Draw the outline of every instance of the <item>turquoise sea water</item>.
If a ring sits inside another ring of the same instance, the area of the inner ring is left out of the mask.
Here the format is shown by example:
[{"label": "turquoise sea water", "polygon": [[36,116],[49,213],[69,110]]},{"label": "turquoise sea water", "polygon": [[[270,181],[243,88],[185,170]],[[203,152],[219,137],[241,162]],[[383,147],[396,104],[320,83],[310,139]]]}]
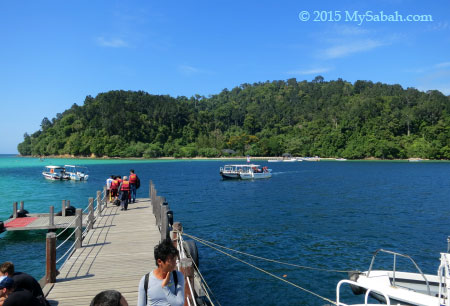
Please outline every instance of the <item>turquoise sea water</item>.
[{"label": "turquoise sea water", "polygon": [[[148,197],[148,180],[153,180],[160,195],[165,196],[174,212],[175,220],[183,223],[185,232],[240,251],[301,265],[337,270],[367,270],[373,252],[379,247],[405,253],[413,257],[425,273],[437,273],[439,252],[447,250],[446,239],[450,232],[450,179],[450,162],[343,162],[259,163],[273,169],[274,176],[269,180],[246,181],[222,181],[218,172],[224,161],[171,161],[73,160],[25,158],[0,156],[0,221],[11,215],[12,201],[24,201],[26,209],[32,212],[45,212],[52,203],[58,211],[62,199],[70,199],[73,206],[84,208],[110,174],[126,175],[133,167],[141,178],[142,186],[138,194]],[[323,305],[328,303],[199,244],[200,269],[221,305]],[[32,233],[12,232],[0,235],[0,261],[13,260],[19,269],[40,278],[44,274],[45,232],[40,231]],[[347,275],[343,273],[304,270],[232,254],[247,261],[300,286],[334,300],[336,283]],[[41,175],[42,167],[49,164],[71,164],[88,165],[91,178],[86,182],[52,182],[44,180]],[[392,261],[387,257],[380,257],[380,267],[388,268]],[[400,266],[412,270],[406,262],[398,262]]]}]

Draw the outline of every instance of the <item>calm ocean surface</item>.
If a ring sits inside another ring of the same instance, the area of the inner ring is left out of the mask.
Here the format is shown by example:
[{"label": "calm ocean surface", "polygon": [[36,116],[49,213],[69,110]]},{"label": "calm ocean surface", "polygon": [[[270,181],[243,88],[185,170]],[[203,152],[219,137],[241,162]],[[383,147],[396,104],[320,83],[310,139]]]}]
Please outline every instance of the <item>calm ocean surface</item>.
[{"label": "calm ocean surface", "polygon": [[[22,158],[0,155],[0,220],[6,220],[11,213],[13,201],[24,201],[26,209],[31,212],[47,212],[49,205],[54,205],[56,212],[60,210],[61,200],[67,199],[78,208],[86,208],[89,198],[100,189],[110,174],[126,175],[132,167],[140,177],[142,186],[137,195],[148,197],[148,180],[153,179],[159,195],[166,196],[176,220],[182,222],[186,233],[247,253],[300,265],[337,270],[368,270],[372,252],[379,248],[389,249],[412,256],[425,273],[437,273],[439,253],[447,249],[446,239],[450,232],[450,162],[345,162],[259,163],[273,169],[273,177],[267,180],[247,181],[222,181],[218,172],[224,161],[150,161],[52,159]],[[221,305],[324,305],[328,303],[320,299],[204,246],[198,244],[200,255],[200,270]],[[27,272],[39,279],[44,275],[45,255],[45,231],[32,232],[12,232],[0,234],[0,261],[12,260],[19,270]],[[251,263],[300,286],[333,300],[337,282],[347,275],[343,273],[304,270],[232,254]],[[43,167],[52,164],[75,164],[89,166],[90,177],[88,182],[51,182],[44,179],[41,174]],[[392,266],[392,258],[380,255],[378,268]],[[401,261],[399,265],[412,271],[411,265]],[[111,275],[113,280],[119,276]]]}]

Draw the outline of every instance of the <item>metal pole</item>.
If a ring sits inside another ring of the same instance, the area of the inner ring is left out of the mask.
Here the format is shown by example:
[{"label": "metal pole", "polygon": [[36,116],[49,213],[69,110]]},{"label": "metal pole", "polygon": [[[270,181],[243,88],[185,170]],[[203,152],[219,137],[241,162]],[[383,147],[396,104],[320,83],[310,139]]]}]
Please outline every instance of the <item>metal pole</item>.
[{"label": "metal pole", "polygon": [[194,282],[190,280],[193,280],[194,274],[193,263],[192,258],[182,258],[180,264],[180,270],[183,274],[185,278],[185,301],[184,305],[190,305],[187,300],[192,300],[192,298],[190,288],[188,283],[190,283],[192,288],[194,289]]}]

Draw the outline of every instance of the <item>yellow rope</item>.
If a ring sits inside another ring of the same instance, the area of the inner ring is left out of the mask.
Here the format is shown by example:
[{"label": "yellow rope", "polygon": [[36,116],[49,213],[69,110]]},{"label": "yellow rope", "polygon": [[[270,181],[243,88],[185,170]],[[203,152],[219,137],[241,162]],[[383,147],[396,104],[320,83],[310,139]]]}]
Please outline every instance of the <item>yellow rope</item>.
[{"label": "yellow rope", "polygon": [[213,243],[207,242],[206,241],[191,235],[184,233],[181,234],[191,238],[213,249],[230,257],[234,259],[250,266],[261,272],[265,273],[275,278],[291,285],[306,292],[311,294],[328,302],[332,304],[337,305],[337,303],[329,299],[300,286],[282,278],[256,266],[236,257],[217,248],[213,246],[212,247]]}]

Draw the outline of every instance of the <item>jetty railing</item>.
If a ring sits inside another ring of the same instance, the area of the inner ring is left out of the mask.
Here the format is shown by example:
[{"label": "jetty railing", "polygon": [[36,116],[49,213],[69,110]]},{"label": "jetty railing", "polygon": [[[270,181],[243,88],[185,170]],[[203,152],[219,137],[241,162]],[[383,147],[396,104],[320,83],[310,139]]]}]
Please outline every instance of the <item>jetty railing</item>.
[{"label": "jetty railing", "polygon": [[[93,226],[96,220],[102,216],[102,211],[107,207],[106,188],[104,186],[103,191],[97,191],[96,198],[89,198],[89,204],[83,211],[80,209],[76,209],[74,220],[61,231],[57,236],[55,232],[47,232],[46,241],[46,264],[45,283],[55,283],[58,272],[55,266],[62,261],[64,261],[61,267],[61,269],[71,256],[75,250],[81,248],[83,239],[85,238],[89,230],[93,229]],[[64,254],[57,258],[56,256],[57,250],[68,244],[72,237],[75,237],[73,242],[67,249]],[[62,242],[57,246],[57,239],[70,228],[74,228],[73,232]],[[66,210],[70,205],[70,201],[62,200],[62,216],[66,216]],[[49,224],[51,227],[54,223],[54,207],[50,205]],[[83,232],[83,224],[85,224],[85,228]]]},{"label": "jetty railing", "polygon": [[182,235],[182,224],[179,222],[173,222],[173,214],[165,197],[159,196],[157,195],[157,191],[152,181],[150,181],[149,190],[149,198],[151,199],[151,203],[156,224],[160,231],[162,241],[166,239],[171,239],[174,245],[178,249],[180,256],[179,260],[177,264],[177,269],[183,273],[185,281],[185,305],[193,306],[210,305],[214,305],[207,292],[206,288],[207,286],[198,269],[198,254],[195,246],[195,251],[191,250],[186,250]]}]

